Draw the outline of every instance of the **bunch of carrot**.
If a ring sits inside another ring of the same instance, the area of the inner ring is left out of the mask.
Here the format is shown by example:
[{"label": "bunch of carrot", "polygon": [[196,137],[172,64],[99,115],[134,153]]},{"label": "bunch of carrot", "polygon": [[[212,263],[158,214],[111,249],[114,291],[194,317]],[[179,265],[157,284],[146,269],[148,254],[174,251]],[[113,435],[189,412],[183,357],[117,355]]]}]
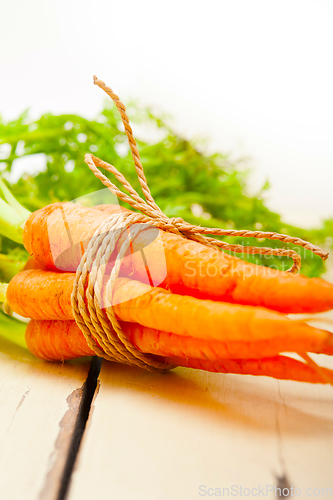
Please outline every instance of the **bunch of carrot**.
[{"label": "bunch of carrot", "polygon": [[[173,234],[161,231],[154,238],[145,226],[131,246],[131,254],[123,261],[120,274],[115,283],[112,302],[115,313],[127,337],[138,350],[153,356],[158,356],[168,364],[199,368],[210,371],[261,375],[316,383],[333,382],[333,371],[317,367],[306,353],[333,354],[333,337],[331,333],[310,326],[300,320],[291,320],[286,315],[290,313],[310,313],[326,311],[333,308],[333,285],[322,280],[284,273],[257,266]],[[71,296],[77,267],[90,240],[101,223],[119,210],[118,206],[110,205],[88,208],[68,203],[55,203],[31,214],[23,224],[22,242],[33,258],[25,270],[15,275],[8,285],[6,299],[10,308],[20,315],[32,319],[27,328],[26,341],[31,351],[42,359],[59,360],[93,354],[73,318],[71,307]],[[283,351],[299,353],[306,359],[307,364],[282,355]],[[110,263],[110,268],[126,235],[125,230]],[[211,269],[219,270],[213,276]],[[144,248],[144,260],[140,249]]]}]

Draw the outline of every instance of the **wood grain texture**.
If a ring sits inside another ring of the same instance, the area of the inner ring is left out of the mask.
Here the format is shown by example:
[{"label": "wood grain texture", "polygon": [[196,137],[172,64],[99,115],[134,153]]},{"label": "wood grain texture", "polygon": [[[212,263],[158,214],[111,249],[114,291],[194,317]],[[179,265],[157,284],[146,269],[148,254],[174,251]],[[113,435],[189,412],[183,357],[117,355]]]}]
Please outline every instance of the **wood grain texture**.
[{"label": "wood grain texture", "polygon": [[[100,378],[100,387],[81,447],[67,500],[82,500],[92,498],[97,492],[100,498],[147,500],[188,500],[208,496],[208,488],[228,489],[231,497],[233,488],[250,488],[284,486],[302,487],[302,497],[308,487],[332,487],[333,403],[333,388],[326,385],[314,385],[259,377],[215,374],[179,368],[166,375],[149,374],[139,369],[103,362]],[[317,356],[321,363],[333,368],[333,359],[326,356]]]},{"label": "wood grain texture", "polygon": [[27,351],[1,339],[0,340],[0,500],[53,500],[57,497],[82,394],[82,387],[85,382],[90,364],[90,359],[86,358],[77,362],[62,364],[44,362],[35,358]]}]

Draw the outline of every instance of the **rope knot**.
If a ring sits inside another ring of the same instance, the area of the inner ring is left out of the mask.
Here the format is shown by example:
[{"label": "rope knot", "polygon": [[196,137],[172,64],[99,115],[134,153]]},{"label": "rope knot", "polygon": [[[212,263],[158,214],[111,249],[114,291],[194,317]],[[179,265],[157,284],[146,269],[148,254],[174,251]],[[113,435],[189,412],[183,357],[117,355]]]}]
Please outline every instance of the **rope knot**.
[{"label": "rope knot", "polygon": [[185,226],[183,225],[188,224],[180,217],[171,217],[173,218],[169,218],[169,223],[170,223],[176,227],[177,229],[181,226]]}]

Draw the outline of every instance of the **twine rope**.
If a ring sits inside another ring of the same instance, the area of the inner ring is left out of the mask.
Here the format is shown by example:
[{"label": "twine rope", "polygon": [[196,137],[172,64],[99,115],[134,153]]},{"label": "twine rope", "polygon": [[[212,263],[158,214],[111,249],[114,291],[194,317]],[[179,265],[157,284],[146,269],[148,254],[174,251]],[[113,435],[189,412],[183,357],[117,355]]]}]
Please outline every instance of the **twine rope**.
[{"label": "twine rope", "polygon": [[[273,232],[209,228],[189,224],[180,217],[168,218],[157,205],[151,194],[144,172],[137,146],[124,105],[110,87],[94,75],[94,83],[107,93],[116,105],[123,123],[140,183],[145,199],[144,201],[121,173],[112,165],[91,154],[85,154],[85,162],[97,178],[115,195],[140,213],[123,213],[109,216],[96,231],[83,255],[77,271],[72,296],[72,307],[75,320],[85,337],[89,346],[97,355],[109,360],[141,367],[151,371],[168,371],[175,366],[164,363],[163,358],[144,354],[137,350],[126,337],[113,310],[113,292],[123,259],[133,240],[143,229],[153,226],[216,249],[229,250],[238,253],[247,251],[253,254],[285,256],[293,258],[293,265],[288,271],[292,273],[299,272],[301,265],[301,257],[295,250],[230,244],[207,235],[222,236],[235,236],[270,239],[297,245],[313,252],[325,261],[329,254],[316,246],[299,238]],[[105,271],[110,258],[115,250],[119,239],[126,230],[127,237],[118,253],[110,276],[105,283]],[[129,194],[124,193],[101,172],[102,168],[113,174]],[[102,308],[104,292],[110,301],[110,306]],[[134,224],[138,224],[131,236],[127,228]]]},{"label": "twine rope", "polygon": [[[264,247],[246,246],[238,244],[229,244],[223,241],[203,235],[228,236],[237,236],[247,238],[267,239],[280,241],[302,247],[326,260],[329,254],[317,246],[300,238],[274,232],[209,228],[189,224],[180,217],[168,218],[157,205],[152,196],[146,179],[137,146],[125,107],[113,90],[94,75],[94,83],[108,94],[115,104],[120,114],[128,140],[138,177],[145,199],[144,201],[121,173],[112,165],[91,154],[85,154],[85,161],[94,174],[113,194],[150,219],[149,223],[163,230],[175,233],[208,246],[238,253],[246,251],[253,254],[285,256],[293,259],[293,265],[288,271],[294,273],[299,272],[301,265],[301,257],[295,250]],[[101,172],[100,167],[113,174],[130,196],[120,190]]]},{"label": "twine rope", "polygon": [[133,240],[144,229],[140,224],[129,233],[117,255],[115,263],[105,289],[105,295],[110,303],[107,307],[103,307],[103,288],[105,273],[111,256],[115,250],[118,240],[127,229],[128,225],[137,223],[140,219],[140,214],[132,214],[117,214],[104,221],[96,231],[87,248],[82,258],[76,273],[76,277],[72,294],[72,308],[75,320],[85,337],[90,348],[99,356],[111,361],[138,366],[150,371],[167,371],[175,367],[165,363],[161,357],[146,355],[137,350],[126,337],[113,310],[113,288],[119,273],[122,261]]}]

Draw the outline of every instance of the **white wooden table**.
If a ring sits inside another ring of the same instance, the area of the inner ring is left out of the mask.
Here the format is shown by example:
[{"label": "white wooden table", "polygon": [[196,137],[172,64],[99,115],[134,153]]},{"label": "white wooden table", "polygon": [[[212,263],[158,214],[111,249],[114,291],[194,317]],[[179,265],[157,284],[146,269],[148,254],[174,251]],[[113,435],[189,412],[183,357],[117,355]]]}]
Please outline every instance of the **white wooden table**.
[{"label": "white wooden table", "polygon": [[[276,487],[293,487],[293,496],[333,497],[333,388],[326,385],[314,385],[259,377],[215,374],[179,368],[166,375],[154,374],[104,361],[100,373],[97,358],[90,358],[63,364],[47,363],[36,359],[24,350],[0,339],[0,500],[89,500],[95,498],[125,500],[188,500],[221,496],[274,497]],[[321,355],[320,362],[333,368],[333,359]]]}]

